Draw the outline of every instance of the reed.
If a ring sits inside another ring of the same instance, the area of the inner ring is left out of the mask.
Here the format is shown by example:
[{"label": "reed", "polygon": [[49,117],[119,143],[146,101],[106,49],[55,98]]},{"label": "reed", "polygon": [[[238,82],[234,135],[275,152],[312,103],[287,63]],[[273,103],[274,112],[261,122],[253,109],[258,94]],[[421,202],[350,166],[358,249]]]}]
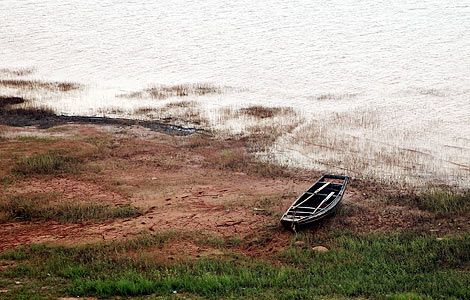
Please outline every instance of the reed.
[{"label": "reed", "polygon": [[221,87],[213,85],[206,83],[184,83],[186,84],[170,85],[158,85],[145,89],[141,91],[118,95],[119,97],[130,98],[144,98],[149,97],[149,98],[162,100],[171,97],[201,96],[209,94],[219,94],[223,92],[223,90]]},{"label": "reed", "polygon": [[317,96],[313,97],[316,100],[322,101],[325,100],[338,100],[351,99],[357,97],[357,94],[353,93],[336,94],[332,93],[328,93],[324,94],[321,94]]},{"label": "reed", "polygon": [[10,77],[18,77],[30,75],[34,73],[36,69],[32,68],[20,68],[14,69],[0,68],[0,75],[2,75]]},{"label": "reed", "polygon": [[0,79],[0,86],[18,89],[36,90],[43,89],[53,91],[67,92],[81,88],[81,84],[70,82],[51,82],[36,80],[7,79]]},{"label": "reed", "polygon": [[163,122],[184,125],[200,126],[209,127],[209,122],[205,115],[203,110],[199,106],[197,102],[193,101],[179,101],[175,102],[170,102],[163,106],[157,107],[151,107],[147,106],[138,108],[134,110],[134,114],[147,117],[153,120],[158,120]]},{"label": "reed", "polygon": [[261,119],[277,117],[283,115],[283,116],[288,115],[293,115],[295,114],[294,110],[290,107],[268,107],[257,105],[255,106],[250,106],[246,108],[241,108],[238,112],[238,114],[242,115],[246,115]]}]

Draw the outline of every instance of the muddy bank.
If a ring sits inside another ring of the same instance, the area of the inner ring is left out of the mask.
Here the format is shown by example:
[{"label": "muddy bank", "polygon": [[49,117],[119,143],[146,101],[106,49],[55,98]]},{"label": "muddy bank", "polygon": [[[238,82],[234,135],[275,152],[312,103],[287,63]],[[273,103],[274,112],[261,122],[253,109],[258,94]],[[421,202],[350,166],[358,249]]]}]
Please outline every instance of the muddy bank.
[{"label": "muddy bank", "polygon": [[15,97],[10,97],[0,96],[0,125],[13,126],[13,127],[34,126],[44,129],[60,125],[75,123],[82,124],[110,125],[129,126],[138,125],[155,131],[173,135],[190,135],[197,132],[204,133],[209,133],[205,130],[192,127],[188,127],[155,121],[149,121],[119,118],[94,117],[84,116],[68,116],[55,114],[52,110],[45,108],[22,108],[12,107],[12,105],[21,104],[26,102],[23,98]]}]

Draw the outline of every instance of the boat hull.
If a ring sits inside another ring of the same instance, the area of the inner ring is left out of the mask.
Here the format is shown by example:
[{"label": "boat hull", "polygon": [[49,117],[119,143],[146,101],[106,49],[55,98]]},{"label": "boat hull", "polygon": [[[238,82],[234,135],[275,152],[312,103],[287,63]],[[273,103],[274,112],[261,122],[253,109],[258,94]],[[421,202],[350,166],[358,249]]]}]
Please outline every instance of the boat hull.
[{"label": "boat hull", "polygon": [[320,179],[311,186],[307,191],[294,201],[294,202],[284,214],[280,220],[282,225],[289,230],[296,231],[306,228],[314,224],[335,214],[340,207],[342,198],[349,179],[347,176],[333,175],[323,175]]}]

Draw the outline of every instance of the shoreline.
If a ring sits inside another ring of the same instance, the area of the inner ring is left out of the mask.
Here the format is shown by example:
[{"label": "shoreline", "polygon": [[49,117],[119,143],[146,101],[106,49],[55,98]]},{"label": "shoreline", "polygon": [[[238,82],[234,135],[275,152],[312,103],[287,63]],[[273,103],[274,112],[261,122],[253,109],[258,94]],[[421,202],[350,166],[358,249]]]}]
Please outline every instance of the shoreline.
[{"label": "shoreline", "polygon": [[[328,264],[328,257],[347,253],[351,257],[358,255],[356,262],[348,267],[359,270],[380,257],[360,245],[371,243],[388,249],[399,249],[409,243],[426,243],[427,254],[410,249],[408,253],[421,257],[433,256],[443,240],[451,253],[459,253],[466,244],[470,230],[470,218],[467,212],[445,213],[445,207],[416,207],[427,198],[394,187],[353,178],[346,191],[340,211],[334,216],[298,234],[286,231],[279,223],[280,216],[296,197],[319,176],[318,172],[284,169],[258,161],[248,153],[247,140],[221,140],[206,134],[172,135],[129,124],[90,124],[72,123],[46,128],[0,126],[5,135],[0,141],[0,151],[5,154],[0,159],[0,186],[4,194],[0,196],[0,204],[13,214],[0,216],[0,268],[7,277],[0,274],[0,283],[8,295],[22,295],[41,286],[50,299],[59,296],[101,297],[161,295],[166,293],[141,264],[154,269],[164,267],[173,270],[175,279],[186,276],[175,271],[196,263],[195,270],[204,270],[203,263],[227,265],[220,276],[233,273],[240,261],[248,271],[260,264],[272,267],[274,273],[289,266],[303,271],[306,259],[313,267]],[[59,289],[31,274],[29,281],[17,271],[27,265],[38,272],[61,257],[74,261],[74,268],[95,268],[75,257],[76,251],[97,257],[114,257],[113,270],[99,270],[96,278],[88,273],[74,275],[77,280],[89,280],[89,287],[62,275],[65,270],[48,271],[52,280],[57,280]],[[114,280],[130,280],[136,285],[144,284],[126,277],[122,270],[129,270],[124,260],[138,267],[135,274],[151,281],[152,288],[127,294],[121,289],[110,287],[107,292],[99,292],[93,286],[102,284],[100,280],[107,280],[112,287]],[[385,290],[381,292],[362,282],[361,286],[366,293],[358,292],[353,298],[343,289],[325,295],[326,299],[354,299],[358,296],[399,294],[406,291],[394,289],[391,278],[382,282]],[[209,297],[202,290],[176,285],[174,289],[190,297]],[[401,264],[415,264],[414,260],[394,250]],[[246,298],[244,282],[235,291],[239,298]],[[18,204],[35,203],[30,211],[17,210]],[[271,289],[255,285],[253,293],[270,293]],[[418,287],[421,283],[405,276],[412,287]],[[320,246],[330,251],[323,255],[313,249]],[[341,246],[343,242],[356,247],[354,251]],[[315,290],[307,290],[303,297],[315,295]],[[280,283],[273,290],[284,289],[288,286]],[[417,297],[429,294],[418,288]],[[438,262],[436,268],[452,272]],[[229,297],[231,293],[220,292],[219,297]],[[192,274],[198,281],[206,275]],[[392,260],[388,267],[398,271]],[[16,286],[9,276],[13,276],[20,284]],[[48,168],[49,159],[54,162],[54,168]],[[461,255],[460,263],[467,263],[466,257]],[[436,295],[452,295],[440,290]],[[385,265],[372,272],[382,272]],[[343,267],[341,260],[335,263]],[[276,280],[267,275],[267,280]],[[49,256],[49,252],[60,254]],[[347,284],[339,280],[337,284]]]}]

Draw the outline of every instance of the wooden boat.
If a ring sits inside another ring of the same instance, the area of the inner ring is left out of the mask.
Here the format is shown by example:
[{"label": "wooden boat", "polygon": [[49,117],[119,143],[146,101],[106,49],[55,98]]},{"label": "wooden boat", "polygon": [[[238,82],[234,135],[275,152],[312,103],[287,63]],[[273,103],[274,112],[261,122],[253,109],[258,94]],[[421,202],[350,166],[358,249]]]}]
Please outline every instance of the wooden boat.
[{"label": "wooden boat", "polygon": [[281,219],[281,222],[287,229],[295,231],[333,214],[339,206],[349,179],[347,176],[333,175],[323,175],[322,177],[294,202],[284,214]]}]

